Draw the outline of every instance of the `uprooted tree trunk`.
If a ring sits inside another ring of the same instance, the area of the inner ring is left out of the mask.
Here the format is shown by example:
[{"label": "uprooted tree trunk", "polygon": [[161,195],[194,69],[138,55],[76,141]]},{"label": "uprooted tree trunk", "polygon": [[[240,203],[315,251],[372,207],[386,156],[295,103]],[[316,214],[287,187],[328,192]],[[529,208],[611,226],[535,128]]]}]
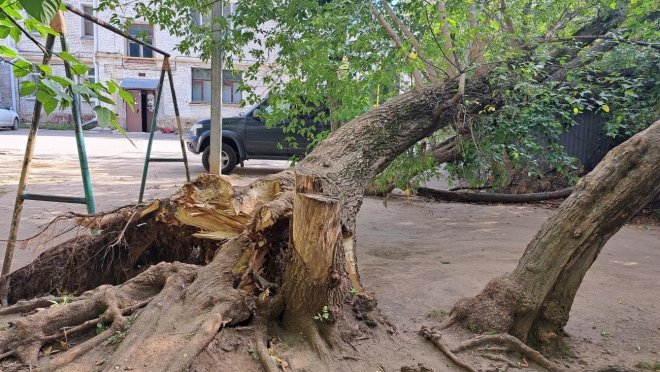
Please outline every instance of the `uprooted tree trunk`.
[{"label": "uprooted tree trunk", "polygon": [[[244,188],[234,188],[221,178],[201,176],[171,197],[147,205],[127,207],[106,215],[81,216],[77,222],[101,233],[55,246],[28,266],[0,279],[0,294],[4,303],[16,305],[0,310],[0,315],[14,316],[7,330],[0,333],[0,357],[16,356],[22,363],[37,365],[48,371],[75,364],[79,370],[113,369],[117,366],[153,370],[182,371],[221,331],[251,346],[266,371],[287,370],[287,361],[271,357],[270,331],[281,324],[287,332],[304,335],[314,353],[308,362],[297,360],[302,370],[350,370],[344,357],[351,340],[378,322],[374,319],[375,299],[361,288],[355,252],[355,221],[366,185],[401,153],[455,118],[461,98],[455,81],[437,84],[398,96],[334,132],[295,168],[257,181]],[[591,248],[606,241],[618,227],[592,213],[592,209],[617,215],[616,224],[624,218],[620,211],[632,212],[632,200],[606,207],[598,199],[624,189],[626,180],[617,185],[607,176],[600,175],[601,188],[584,181],[576,188],[579,196],[568,200],[578,207],[564,211],[540,233],[521,261],[521,268],[505,279],[496,279],[485,293],[472,302],[485,305],[479,314],[464,301],[455,308],[453,320],[502,318],[492,329],[508,331],[525,341],[531,337],[540,340],[565,320],[576,286],[569,291],[561,286],[577,284],[599,250]],[[618,181],[638,174],[643,167],[630,159],[644,151],[658,159],[657,146],[650,140],[638,140],[638,150],[618,150],[627,157],[612,167]],[[484,106],[499,107],[502,103],[485,92],[491,92],[486,75],[466,82],[465,95],[484,98],[461,110],[478,112]],[[100,333],[54,356],[42,358],[39,351],[44,344],[57,340],[66,343],[69,338],[95,327]],[[68,305],[64,298],[47,298],[21,302],[19,300],[56,293],[83,293]],[[108,360],[99,360],[108,342],[117,347]],[[534,292],[545,281],[552,281],[555,287],[544,288],[544,295]],[[570,229],[565,225],[582,224],[589,220],[604,227],[588,225]],[[552,245],[552,239],[584,245]],[[234,343],[221,349],[227,352],[237,351]],[[43,309],[50,299],[60,305]]]},{"label": "uprooted tree trunk", "polygon": [[554,215],[546,221],[530,243],[513,272],[491,280],[478,296],[458,301],[444,327],[456,322],[475,325],[481,329],[508,333],[529,344],[555,346],[562,341],[563,328],[567,322],[574,297],[586,273],[607,241],[634,215],[653,199],[660,189],[660,120],[610,152],[594,170],[578,182],[573,193],[565,201]]},{"label": "uprooted tree trunk", "polygon": [[[0,289],[4,302],[16,305],[0,310],[0,315],[15,315],[5,332],[0,333],[0,357],[15,356],[24,364],[37,365],[48,372],[71,364],[90,371],[108,342],[118,347],[109,360],[102,361],[104,370],[129,364],[152,370],[182,371],[223,327],[223,332],[238,332],[247,324],[251,329],[243,337],[256,353],[267,372],[286,368],[286,361],[271,358],[269,344],[271,321],[280,318],[285,331],[303,335],[316,355],[308,367],[314,370],[348,370],[342,357],[351,339],[378,323],[372,314],[376,300],[361,289],[355,252],[355,220],[366,184],[402,152],[448,120],[461,98],[455,85],[438,85],[401,95],[333,133],[294,169],[258,180],[244,188],[234,188],[221,178],[203,175],[168,199],[157,200],[148,205],[127,207],[106,215],[80,216],[76,222],[101,232],[62,244],[39,256],[32,264],[2,278]],[[66,343],[68,339],[89,329],[98,329],[101,333],[49,358],[39,357],[42,345],[57,340]],[[82,292],[70,305],[62,298],[46,298],[19,302],[44,294]],[[154,264],[165,257],[169,248],[175,260],[187,261]],[[469,87],[478,92],[482,80]],[[53,300],[60,305],[42,309]],[[37,312],[26,317],[17,315],[30,311]]]}]

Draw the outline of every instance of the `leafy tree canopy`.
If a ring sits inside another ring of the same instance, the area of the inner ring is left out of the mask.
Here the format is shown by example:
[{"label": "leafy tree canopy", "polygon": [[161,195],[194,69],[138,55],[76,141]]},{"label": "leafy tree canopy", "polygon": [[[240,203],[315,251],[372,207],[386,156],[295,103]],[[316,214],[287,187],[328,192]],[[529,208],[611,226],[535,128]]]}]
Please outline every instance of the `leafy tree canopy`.
[{"label": "leafy tree canopy", "polygon": [[[403,91],[440,80],[469,78],[490,71],[492,87],[513,82],[512,89],[492,90],[508,103],[502,107],[486,107],[476,115],[466,115],[397,160],[382,177],[405,188],[437,172],[437,163],[426,151],[439,141],[458,134],[461,151],[448,165],[453,177],[467,177],[478,185],[489,181],[493,186],[506,182],[502,166],[504,160],[534,172],[542,162],[563,171],[576,166],[555,143],[558,135],[574,124],[574,116],[587,110],[605,117],[608,136],[630,136],[658,117],[660,28],[658,3],[638,0],[566,0],[547,2],[531,0],[470,1],[460,0],[361,1],[339,0],[237,0],[232,14],[206,22],[210,17],[214,1],[172,0],[149,0],[128,3],[121,0],[100,0],[99,10],[113,10],[112,22],[126,29],[136,18],[154,24],[180,38],[178,51],[208,60],[217,45],[225,51],[228,69],[234,60],[249,63],[242,88],[248,104],[260,100],[252,88],[258,82],[268,85],[270,95],[286,102],[268,115],[271,124],[285,117],[301,117],[322,106],[330,109],[320,119],[332,123],[333,129]],[[44,33],[53,31],[43,25],[60,5],[56,0],[10,2],[4,0],[1,35],[17,38],[21,35],[10,20],[17,20]],[[580,39],[570,37],[577,31],[609,16],[621,21],[606,33]],[[51,98],[41,97],[50,109],[67,105],[68,99],[47,79],[38,86]],[[116,85],[87,84],[85,93],[104,102]],[[285,130],[311,134],[296,120]],[[32,17],[23,19],[18,12],[22,6]],[[223,30],[221,40],[214,39],[212,30]],[[28,85],[21,88],[24,95],[36,88]],[[64,88],[73,83],[61,80],[54,82]],[[18,61],[18,69],[29,69],[25,61]],[[465,100],[478,101],[486,97],[466,96]],[[585,49],[587,41],[597,46]]]}]

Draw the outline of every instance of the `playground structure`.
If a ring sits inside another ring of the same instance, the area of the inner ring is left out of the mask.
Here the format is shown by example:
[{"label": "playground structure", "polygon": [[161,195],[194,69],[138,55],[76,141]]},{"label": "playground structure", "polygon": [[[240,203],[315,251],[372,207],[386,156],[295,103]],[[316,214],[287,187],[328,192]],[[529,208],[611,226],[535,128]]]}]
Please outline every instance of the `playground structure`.
[{"label": "playground structure", "polygon": [[[67,10],[94,23],[99,26],[111,31],[162,55],[164,59],[162,65],[155,106],[145,160],[138,203],[142,203],[148,170],[149,162],[183,162],[186,174],[186,181],[191,181],[183,137],[181,121],[175,91],[169,60],[170,54],[144,42],[69,4],[64,4]],[[42,106],[40,100],[35,102],[16,198],[5,254],[1,275],[6,275],[10,272],[24,201],[29,200],[66,203],[85,204],[89,214],[95,213],[92,185],[87,158],[80,113],[78,94],[74,93],[70,85],[67,92],[74,97],[71,110],[74,123],[74,129],[85,197],[63,196],[27,193],[27,183],[35,148]],[[151,158],[151,152],[162,94],[164,79],[166,71],[172,96],[182,154],[182,158]],[[61,12],[58,12],[49,26],[59,34],[62,52],[67,52],[66,26]],[[48,34],[43,50],[44,54],[42,64],[47,66],[52,58],[56,36]],[[73,75],[69,63],[64,62],[66,78],[72,79]],[[25,35],[38,45],[31,35],[23,30]]]}]

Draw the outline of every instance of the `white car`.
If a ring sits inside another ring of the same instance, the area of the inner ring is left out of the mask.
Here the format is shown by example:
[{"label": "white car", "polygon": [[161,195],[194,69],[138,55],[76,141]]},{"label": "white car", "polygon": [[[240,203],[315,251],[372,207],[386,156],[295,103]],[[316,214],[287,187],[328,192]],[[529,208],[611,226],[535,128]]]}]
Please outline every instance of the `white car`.
[{"label": "white car", "polygon": [[4,102],[0,101],[0,128],[4,127],[8,127],[13,130],[17,130],[19,126],[19,119],[18,114],[9,107]]}]

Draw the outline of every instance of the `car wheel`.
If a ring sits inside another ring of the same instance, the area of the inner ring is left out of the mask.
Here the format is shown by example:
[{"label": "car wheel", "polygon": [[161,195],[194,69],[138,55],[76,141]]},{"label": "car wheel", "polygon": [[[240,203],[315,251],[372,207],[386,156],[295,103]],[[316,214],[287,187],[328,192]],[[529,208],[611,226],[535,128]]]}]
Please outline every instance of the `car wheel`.
[{"label": "car wheel", "polygon": [[19,121],[16,117],[13,122],[13,124],[11,128],[13,130],[17,130],[19,127]]},{"label": "car wheel", "polygon": [[[234,150],[230,145],[224,143],[222,144],[221,161],[222,167],[221,174],[229,174],[235,167],[237,163],[237,156]],[[202,152],[202,163],[206,171],[209,172],[210,166],[209,158],[210,154],[210,145]]]}]

